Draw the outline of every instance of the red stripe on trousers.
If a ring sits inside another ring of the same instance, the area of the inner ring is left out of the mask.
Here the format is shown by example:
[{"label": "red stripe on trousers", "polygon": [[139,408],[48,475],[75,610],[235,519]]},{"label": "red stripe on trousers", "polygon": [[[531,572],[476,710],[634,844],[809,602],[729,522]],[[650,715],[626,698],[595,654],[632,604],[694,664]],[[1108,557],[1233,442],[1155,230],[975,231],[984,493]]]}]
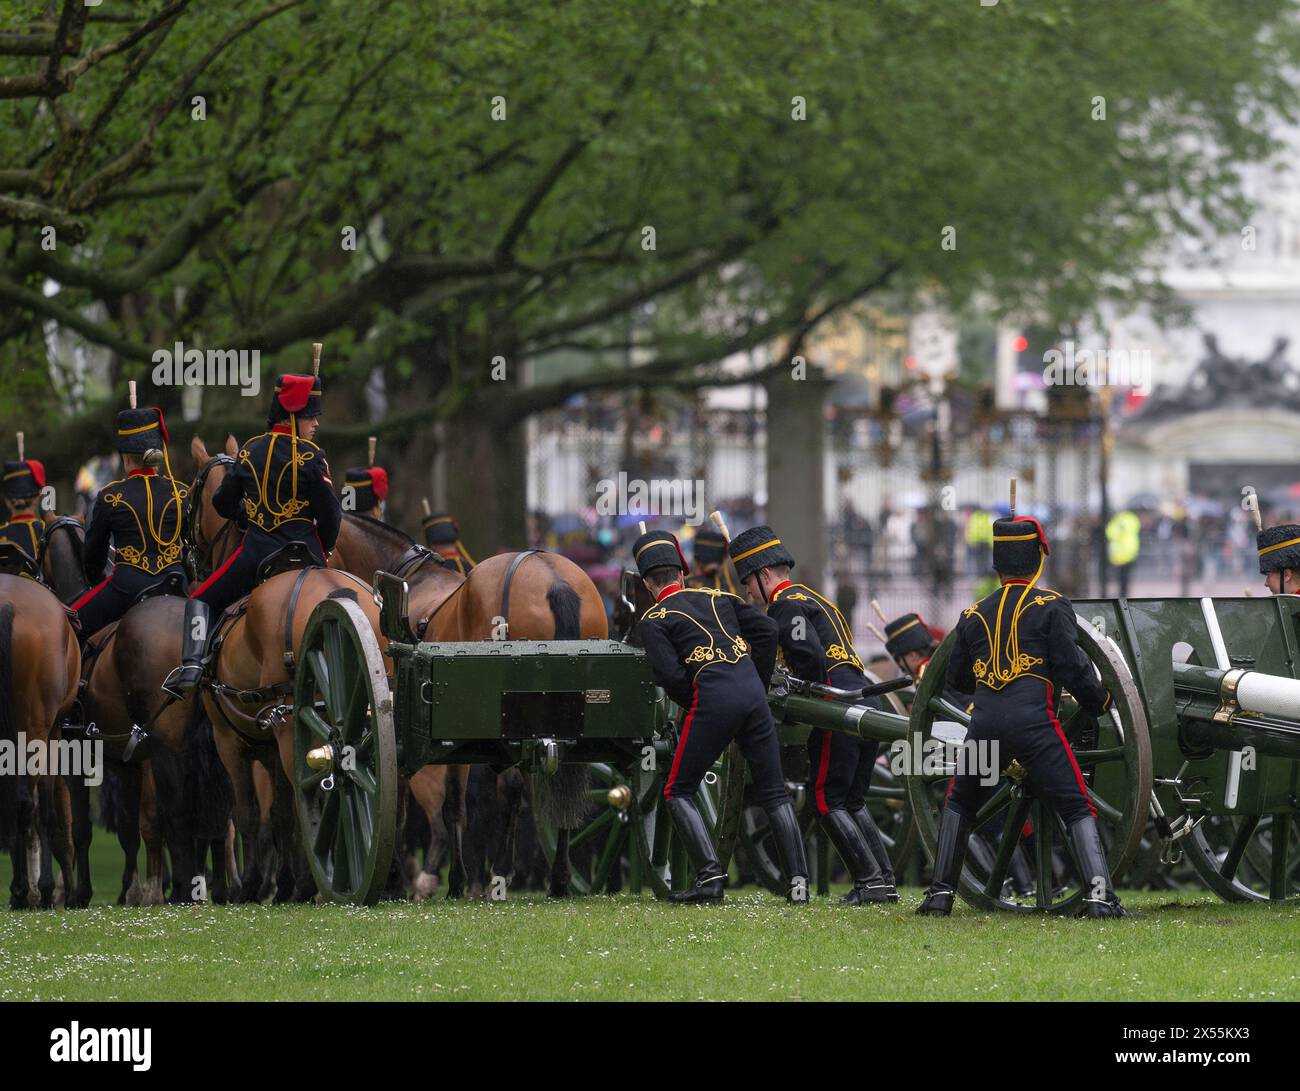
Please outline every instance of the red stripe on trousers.
[{"label": "red stripe on trousers", "polygon": [[828,774],[830,757],[831,743],[834,732],[827,729],[822,729],[823,740],[815,789],[815,799],[819,814],[829,813],[825,798],[825,784]]},{"label": "red stripe on trousers", "polygon": [[[825,800],[825,783],[828,776],[831,743],[834,733],[826,728],[822,730],[823,743],[820,756],[818,773],[815,785],[815,803],[819,814],[825,815],[829,809]],[[829,668],[826,673],[826,685],[833,685]],[[833,700],[828,693],[823,699]]]},{"label": "red stripe on trousers", "polygon": [[683,723],[682,733],[676,750],[668,779],[665,785],[664,797],[667,801],[673,799],[672,790],[676,780],[682,756],[687,743],[691,723],[698,706],[699,695],[698,682],[693,682],[693,699],[692,704]]},{"label": "red stripe on trousers", "polygon": [[79,609],[87,602],[101,591],[110,581],[110,576],[86,592],[73,603],[71,604],[71,608],[75,610]]},{"label": "red stripe on trousers", "polygon": [[1078,786],[1091,815],[1096,818],[1097,812],[1089,797],[1087,787],[1068,741],[1064,735],[1060,724],[1053,711],[1053,703],[1052,698],[1053,692],[1051,683],[1047,683],[1047,712],[1054,729],[1064,748],[1075,775]]},{"label": "red stripe on trousers", "polygon": [[221,576],[225,573],[233,562],[240,554],[245,545],[241,539],[240,546],[235,550],[221,567],[217,570],[195,590],[191,593],[190,598],[195,598],[204,592]]}]

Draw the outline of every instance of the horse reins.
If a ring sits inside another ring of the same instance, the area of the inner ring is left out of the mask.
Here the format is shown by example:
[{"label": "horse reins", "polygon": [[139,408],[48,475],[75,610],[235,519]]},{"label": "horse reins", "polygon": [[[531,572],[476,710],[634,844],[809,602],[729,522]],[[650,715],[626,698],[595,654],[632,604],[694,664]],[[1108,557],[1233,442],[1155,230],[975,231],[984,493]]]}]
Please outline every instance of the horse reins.
[{"label": "horse reins", "polygon": [[192,484],[186,514],[186,527],[191,545],[194,575],[198,577],[200,565],[207,569],[202,575],[209,575],[212,567],[211,560],[216,550],[237,527],[235,520],[227,518],[217,536],[210,543],[201,538],[202,493],[209,475],[217,465],[231,467],[235,465],[235,458],[223,453],[211,457],[200,469]]}]

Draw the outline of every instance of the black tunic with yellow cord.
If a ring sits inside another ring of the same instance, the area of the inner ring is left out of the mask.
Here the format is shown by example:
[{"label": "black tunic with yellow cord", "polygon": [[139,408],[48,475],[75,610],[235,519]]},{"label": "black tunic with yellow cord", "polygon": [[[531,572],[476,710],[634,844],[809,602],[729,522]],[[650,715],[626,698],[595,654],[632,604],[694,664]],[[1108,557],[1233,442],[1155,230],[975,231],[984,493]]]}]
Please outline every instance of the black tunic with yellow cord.
[{"label": "black tunic with yellow cord", "polygon": [[[174,573],[185,574],[182,534],[184,502],[189,490],[172,478],[165,457],[166,432],[161,411],[155,408],[128,409],[118,414],[118,451],[142,455],[154,449],[164,453],[163,473],[153,466],[132,469],[125,478],[106,483],[98,492],[85,538],[84,569],[90,588],[71,605],[78,613],[83,641],[124,614],[142,593]],[[115,563],[109,578],[104,578],[110,544],[115,548]]]},{"label": "black tunic with yellow cord", "polygon": [[322,448],[298,434],[296,417],[320,416],[320,379],[310,376],[282,375],[277,383],[268,430],[245,443],[211,500],[216,512],[246,527],[240,547],[191,594],[217,614],[252,590],[258,569],[264,561],[291,543],[302,543],[315,564],[325,566],[343,520],[340,502],[333,490],[328,464]]}]

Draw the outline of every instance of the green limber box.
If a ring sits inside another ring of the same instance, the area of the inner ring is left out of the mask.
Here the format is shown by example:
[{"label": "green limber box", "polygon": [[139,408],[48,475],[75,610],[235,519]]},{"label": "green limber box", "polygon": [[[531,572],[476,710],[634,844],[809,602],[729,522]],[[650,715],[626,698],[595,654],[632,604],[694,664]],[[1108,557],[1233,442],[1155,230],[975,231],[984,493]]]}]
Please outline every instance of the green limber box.
[{"label": "green limber box", "polygon": [[638,744],[648,744],[663,721],[664,696],[655,684],[644,651],[610,640],[545,641],[422,643],[396,661],[396,717],[400,764],[405,770],[430,762],[485,762],[502,767],[526,757],[540,739],[560,742],[564,761],[613,760],[635,752]]}]

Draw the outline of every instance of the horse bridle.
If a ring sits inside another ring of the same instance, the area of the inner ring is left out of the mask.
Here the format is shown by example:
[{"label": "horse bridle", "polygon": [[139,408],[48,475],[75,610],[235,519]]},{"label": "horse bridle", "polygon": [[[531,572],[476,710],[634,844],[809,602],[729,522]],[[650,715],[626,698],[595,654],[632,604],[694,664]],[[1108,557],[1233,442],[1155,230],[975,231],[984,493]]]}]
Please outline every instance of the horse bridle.
[{"label": "horse bridle", "polygon": [[210,571],[212,558],[216,550],[237,527],[235,520],[227,518],[217,535],[210,543],[201,539],[202,494],[208,476],[217,465],[231,467],[235,465],[235,459],[230,455],[223,453],[211,457],[199,470],[192,484],[185,514],[185,529],[191,547],[190,558],[194,570],[193,575],[198,577],[200,565]]}]

